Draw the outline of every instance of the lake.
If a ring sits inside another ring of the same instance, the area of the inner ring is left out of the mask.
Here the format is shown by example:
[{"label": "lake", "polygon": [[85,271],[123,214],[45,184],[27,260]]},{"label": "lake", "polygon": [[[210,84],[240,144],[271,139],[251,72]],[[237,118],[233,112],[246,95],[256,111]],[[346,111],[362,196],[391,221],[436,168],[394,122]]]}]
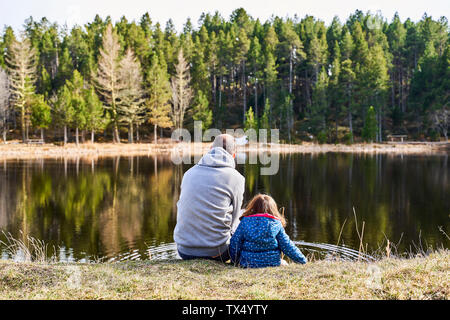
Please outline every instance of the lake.
[{"label": "lake", "polygon": [[[99,259],[114,261],[134,259],[156,259],[177,257],[172,235],[176,222],[176,203],[183,174],[191,165],[175,165],[164,155],[89,159],[6,160],[0,163],[0,229],[18,239],[24,239],[28,235],[44,241],[54,248],[59,261],[85,261]],[[271,176],[260,176],[260,164],[241,164],[236,167],[246,178],[245,203],[256,193],[263,192],[272,195],[285,212],[288,223],[286,230],[290,237],[297,242],[304,253],[323,252],[326,245],[338,245],[358,251],[361,237],[366,252],[383,251],[388,239],[398,253],[450,246],[450,241],[443,231],[449,234],[450,196],[448,155],[371,155],[343,153],[326,153],[322,154],[281,154],[278,174]],[[21,258],[9,256],[4,246],[0,245],[0,259]],[[4,234],[0,234],[0,240],[6,241]]]}]

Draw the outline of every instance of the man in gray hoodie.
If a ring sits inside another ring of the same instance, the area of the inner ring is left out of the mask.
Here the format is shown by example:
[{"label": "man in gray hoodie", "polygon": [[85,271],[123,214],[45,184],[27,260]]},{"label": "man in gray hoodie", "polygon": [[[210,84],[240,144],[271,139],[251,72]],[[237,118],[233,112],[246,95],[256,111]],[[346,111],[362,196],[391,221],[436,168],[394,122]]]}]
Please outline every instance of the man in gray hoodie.
[{"label": "man in gray hoodie", "polygon": [[228,248],[231,236],[238,225],[243,199],[245,179],[235,168],[236,145],[234,137],[225,134],[217,136],[209,152],[203,156],[199,162],[185,173],[182,181],[180,198],[177,204],[177,222],[174,232],[174,239],[177,245],[179,255],[184,259],[194,259],[198,258],[219,260],[226,262],[229,258]]}]

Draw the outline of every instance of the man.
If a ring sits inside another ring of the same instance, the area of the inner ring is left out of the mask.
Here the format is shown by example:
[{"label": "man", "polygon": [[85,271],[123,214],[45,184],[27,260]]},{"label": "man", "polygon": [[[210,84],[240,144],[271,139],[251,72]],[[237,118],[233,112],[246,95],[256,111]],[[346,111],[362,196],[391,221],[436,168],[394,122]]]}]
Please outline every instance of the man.
[{"label": "man", "polygon": [[245,178],[235,169],[236,145],[234,137],[230,135],[224,134],[216,137],[209,152],[202,157],[198,164],[187,171],[182,180],[180,197],[177,206],[177,222],[174,232],[174,239],[177,245],[179,255],[185,260],[202,258],[217,260],[225,262],[230,258],[228,248],[232,232],[237,228],[242,205],[245,183]]}]

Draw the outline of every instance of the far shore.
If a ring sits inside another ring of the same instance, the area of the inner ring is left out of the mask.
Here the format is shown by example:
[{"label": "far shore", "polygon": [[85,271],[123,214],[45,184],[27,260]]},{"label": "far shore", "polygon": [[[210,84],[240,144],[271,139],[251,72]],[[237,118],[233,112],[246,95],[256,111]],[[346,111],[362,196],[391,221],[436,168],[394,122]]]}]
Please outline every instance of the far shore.
[{"label": "far shore", "polygon": [[[161,155],[169,155],[173,152],[182,150],[187,151],[192,155],[204,154],[209,150],[211,143],[176,143],[164,141],[158,144],[150,143],[137,143],[133,144],[123,143],[119,144],[107,143],[85,143],[77,145],[72,142],[64,146],[60,146],[53,144],[24,144],[17,141],[11,141],[9,142],[0,144],[0,160],[17,159],[67,158],[92,157],[140,156]],[[244,146],[239,146],[238,152],[277,152],[285,154],[292,153],[309,153],[314,154],[331,152],[336,153],[391,154],[397,155],[408,154],[445,154],[450,152],[450,143],[442,142],[414,142],[356,143],[351,145],[339,144],[323,144],[305,143],[299,144],[248,144]]]}]

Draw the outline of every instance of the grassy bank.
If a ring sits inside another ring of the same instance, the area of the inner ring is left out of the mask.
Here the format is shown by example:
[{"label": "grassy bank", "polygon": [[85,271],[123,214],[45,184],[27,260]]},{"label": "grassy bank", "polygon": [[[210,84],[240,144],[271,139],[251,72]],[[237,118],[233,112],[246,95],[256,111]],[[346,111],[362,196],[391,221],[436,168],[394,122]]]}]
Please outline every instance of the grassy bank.
[{"label": "grassy bank", "polygon": [[409,259],[386,258],[372,264],[360,262],[330,261],[317,261],[302,265],[292,264],[277,268],[255,269],[242,269],[209,261],[154,261],[88,264],[60,264],[16,263],[9,261],[0,261],[0,299],[189,299],[290,299],[294,300],[307,299],[450,299],[450,250],[440,250],[425,257],[419,256]]}]

